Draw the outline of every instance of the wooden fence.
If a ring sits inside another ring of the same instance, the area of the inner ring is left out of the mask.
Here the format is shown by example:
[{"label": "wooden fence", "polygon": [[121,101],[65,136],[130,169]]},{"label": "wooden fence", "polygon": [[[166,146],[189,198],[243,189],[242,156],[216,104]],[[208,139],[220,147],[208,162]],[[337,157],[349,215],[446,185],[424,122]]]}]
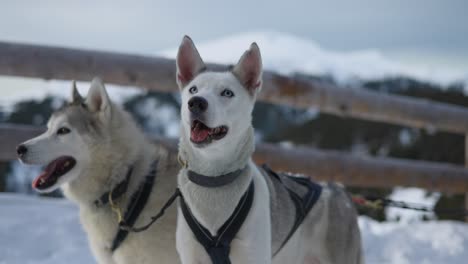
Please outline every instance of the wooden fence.
[{"label": "wooden fence", "polygon": [[[264,87],[258,100],[301,108],[315,107],[326,113],[425,129],[436,130],[467,135],[468,131],[468,109],[461,107],[427,100],[380,93],[362,89],[339,87],[304,76],[283,76],[269,71],[264,73]],[[306,174],[320,180],[336,180],[352,186],[381,187],[412,186],[453,193],[468,193],[468,169],[448,164],[387,158],[358,157],[345,153],[301,147],[288,148],[269,144],[260,144],[254,157],[257,162],[267,162],[277,169]],[[178,91],[175,81],[175,60],[162,58],[113,53],[0,42],[0,75],[28,77],[47,79],[88,81],[97,75],[103,78],[105,82],[124,86],[134,86],[155,91],[168,92]],[[39,133],[41,129],[27,126],[0,125],[0,160],[14,159],[14,148],[16,144]],[[227,69],[226,65],[209,64],[209,68],[216,70]],[[175,143],[166,139],[158,139],[172,147]]]}]

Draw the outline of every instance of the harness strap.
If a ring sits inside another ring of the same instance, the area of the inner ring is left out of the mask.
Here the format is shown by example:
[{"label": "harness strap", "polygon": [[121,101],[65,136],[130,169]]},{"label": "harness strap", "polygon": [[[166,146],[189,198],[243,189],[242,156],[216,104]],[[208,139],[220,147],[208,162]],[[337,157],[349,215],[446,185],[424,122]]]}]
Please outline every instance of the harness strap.
[{"label": "harness strap", "polygon": [[140,227],[134,227],[127,225],[125,222],[119,223],[120,229],[125,230],[131,232],[141,232],[146,230],[160,218],[164,215],[166,209],[168,209],[173,203],[176,199],[177,197],[181,196],[180,189],[176,188],[174,193],[173,194],[163,206],[160,210],[157,215],[151,217],[151,220],[146,224]]},{"label": "harness strap", "polygon": [[100,206],[105,205],[109,203],[109,197],[111,196],[111,200],[115,200],[119,198],[124,194],[125,194],[128,188],[130,177],[133,171],[133,166],[128,169],[125,179],[119,183],[111,190],[102,194],[100,198],[94,201],[94,203],[97,207]]},{"label": "harness strap", "polygon": [[275,179],[279,181],[284,187],[288,192],[290,197],[294,204],[296,209],[296,214],[295,221],[291,229],[279,248],[273,255],[274,256],[280,251],[289,240],[302,223],[308,213],[315,204],[321,195],[322,187],[314,182],[307,178],[296,177],[292,176],[287,176],[292,180],[293,180],[299,184],[306,186],[308,190],[306,194],[302,197],[292,190],[284,183],[279,175],[265,164],[261,166],[263,170],[264,170]]},{"label": "harness strap", "polygon": [[206,176],[190,170],[189,169],[187,175],[189,180],[194,183],[201,186],[210,188],[219,187],[226,185],[233,182],[235,180],[245,171],[247,167],[245,167],[223,175],[215,176]]},{"label": "harness strap", "polygon": [[180,206],[184,217],[198,242],[204,247],[210,258],[213,264],[230,264],[231,262],[229,258],[230,248],[231,243],[243,224],[252,206],[254,195],[254,183],[252,181],[245,193],[241,198],[233,213],[219,229],[216,236],[213,237],[208,230],[199,223],[188,207],[182,195],[180,195]]},{"label": "harness strap", "polygon": [[129,226],[133,226],[144,208],[146,204],[153,189],[154,183],[156,176],[156,170],[158,162],[156,160],[153,165],[151,170],[145,178],[144,182],[140,185],[136,192],[133,194],[123,218],[123,223],[119,223],[119,228],[115,236],[110,249],[113,253],[121,244],[125,240],[128,235],[129,231],[121,228],[122,225]]}]

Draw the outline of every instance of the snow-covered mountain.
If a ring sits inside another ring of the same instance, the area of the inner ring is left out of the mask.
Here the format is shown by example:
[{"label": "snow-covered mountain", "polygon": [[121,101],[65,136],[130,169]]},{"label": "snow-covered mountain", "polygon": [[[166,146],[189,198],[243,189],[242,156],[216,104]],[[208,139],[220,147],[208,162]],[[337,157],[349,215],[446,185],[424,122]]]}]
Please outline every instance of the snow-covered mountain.
[{"label": "snow-covered mountain", "polygon": [[[264,31],[258,32],[241,33],[207,41],[195,41],[198,49],[206,62],[232,64],[236,63],[240,56],[249,46],[254,41],[259,44],[265,69],[272,70],[283,74],[300,73],[331,76],[338,82],[345,83],[356,80],[376,80],[388,77],[407,77],[421,81],[432,82],[443,85],[458,82],[468,83],[468,72],[461,72],[456,70],[433,67],[416,67],[407,65],[388,59],[377,50],[367,50],[347,52],[332,51],[321,47],[312,40],[304,39],[285,33]],[[10,105],[12,101],[28,98],[43,98],[45,94],[68,96],[70,82],[56,81],[41,81],[17,78],[0,78],[0,84],[5,87],[13,87],[18,86],[22,89],[7,88],[6,92],[0,91],[0,105]],[[127,97],[138,92],[134,89],[116,89],[110,93],[113,98]],[[154,54],[172,58],[176,57],[177,46],[167,50],[159,51]],[[83,87],[87,89],[87,85],[82,84],[78,86]]]},{"label": "snow-covered mountain", "polygon": [[[408,77],[423,81],[429,81],[444,85],[457,81],[467,82],[468,78],[468,73],[459,71],[432,67],[419,67],[409,66],[386,58],[377,50],[365,50],[349,52],[332,51],[322,48],[315,41],[300,38],[286,33],[272,32],[259,32],[242,33],[204,42],[194,41],[205,62],[210,62],[231,64],[236,63],[240,56],[249,46],[253,42],[257,42],[260,48],[265,68],[285,74],[297,72],[318,75],[329,75],[339,82],[347,82],[354,79],[369,80],[375,80],[387,77]],[[167,57],[174,58],[177,52],[176,47],[159,53],[159,54]]]}]

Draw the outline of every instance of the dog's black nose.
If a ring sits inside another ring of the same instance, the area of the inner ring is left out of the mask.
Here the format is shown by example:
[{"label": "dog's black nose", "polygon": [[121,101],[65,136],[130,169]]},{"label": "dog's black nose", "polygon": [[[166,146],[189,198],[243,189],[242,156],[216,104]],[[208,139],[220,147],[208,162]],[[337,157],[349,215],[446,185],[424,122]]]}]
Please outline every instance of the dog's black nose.
[{"label": "dog's black nose", "polygon": [[20,157],[24,156],[27,152],[28,151],[27,147],[23,145],[19,145],[16,150],[17,151],[17,155]]},{"label": "dog's black nose", "polygon": [[192,97],[188,102],[188,106],[190,111],[194,114],[200,114],[206,111],[208,107],[208,102],[203,97],[195,96],[196,97]]}]

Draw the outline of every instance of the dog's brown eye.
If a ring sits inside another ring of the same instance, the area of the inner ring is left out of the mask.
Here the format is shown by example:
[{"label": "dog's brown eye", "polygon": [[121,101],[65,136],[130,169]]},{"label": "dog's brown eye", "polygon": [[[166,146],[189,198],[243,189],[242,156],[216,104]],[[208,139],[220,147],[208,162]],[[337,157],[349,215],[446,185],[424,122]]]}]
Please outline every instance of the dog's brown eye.
[{"label": "dog's brown eye", "polygon": [[222,91],[221,96],[229,97],[233,97],[234,95],[234,94],[231,90],[227,89],[226,89]]},{"label": "dog's brown eye", "polygon": [[196,86],[192,86],[189,90],[190,93],[193,94],[197,93],[198,90]]},{"label": "dog's brown eye", "polygon": [[62,135],[67,134],[71,132],[70,129],[69,129],[65,127],[62,127],[57,130],[57,135]]}]

